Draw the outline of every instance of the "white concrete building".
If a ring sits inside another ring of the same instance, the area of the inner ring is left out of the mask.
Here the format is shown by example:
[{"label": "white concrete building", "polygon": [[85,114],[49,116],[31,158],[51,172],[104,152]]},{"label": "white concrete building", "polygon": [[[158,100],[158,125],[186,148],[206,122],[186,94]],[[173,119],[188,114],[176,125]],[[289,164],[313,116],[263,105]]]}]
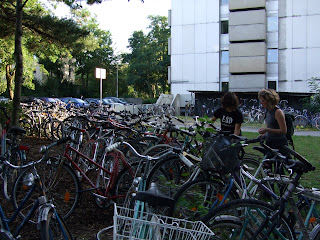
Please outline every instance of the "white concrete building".
[{"label": "white concrete building", "polygon": [[229,90],[236,92],[256,92],[265,87],[273,88],[284,94],[295,94],[310,93],[307,81],[313,77],[320,77],[320,33],[319,29],[320,17],[320,0],[172,0],[169,15],[169,24],[171,28],[171,37],[169,41],[169,53],[171,57],[171,66],[169,70],[169,80],[171,84],[171,94],[190,95],[190,92],[201,92]]}]

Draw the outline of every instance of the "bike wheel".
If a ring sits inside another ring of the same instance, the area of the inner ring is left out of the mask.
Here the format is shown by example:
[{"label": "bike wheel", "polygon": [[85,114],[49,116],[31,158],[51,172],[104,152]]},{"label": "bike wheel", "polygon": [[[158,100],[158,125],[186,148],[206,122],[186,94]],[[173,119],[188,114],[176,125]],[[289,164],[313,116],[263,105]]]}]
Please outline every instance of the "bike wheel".
[{"label": "bike wheel", "polygon": [[[74,211],[80,199],[80,191],[81,187],[78,179],[71,167],[55,158],[51,158],[46,163],[42,163],[37,166],[37,171],[44,186],[48,199],[52,200],[57,209],[61,214],[64,219],[67,219]],[[39,186],[36,186],[35,176],[31,167],[21,173],[16,180],[13,187],[12,200],[14,208],[17,209],[32,187],[36,187],[34,189],[19,213],[19,214],[23,219],[31,208],[36,199],[42,194]],[[36,223],[38,214],[35,214],[34,218],[31,219],[31,222]]]},{"label": "bike wheel", "polygon": [[58,126],[62,124],[61,123],[59,120],[52,119],[54,120],[49,120],[44,123],[44,131],[45,135],[48,139],[52,141],[57,140],[62,136],[62,133],[60,132],[61,133],[57,132],[63,130]]},{"label": "bike wheel", "polygon": [[[268,239],[295,239],[294,233],[287,221],[282,217],[276,219],[274,223],[267,219],[277,210],[274,206],[262,201],[251,199],[243,199],[241,200],[235,200],[217,207],[208,213],[202,220],[215,234],[218,239],[238,239],[242,237],[241,239],[261,239],[265,237]],[[276,222],[276,227],[271,232],[269,236],[265,236],[270,227]],[[265,226],[262,231],[255,233],[263,223]],[[254,238],[254,234],[258,235]]]},{"label": "bike wheel", "polygon": [[[4,174],[3,175],[3,189],[4,197],[8,200],[12,199],[11,198],[12,193],[14,184],[16,179],[18,176],[20,172],[20,170],[11,168],[6,166],[5,166],[3,170]],[[10,163],[14,164],[15,165],[20,165],[24,162],[25,158],[22,156],[26,153],[24,153],[20,151],[15,151],[11,153],[10,159]]]},{"label": "bike wheel", "polygon": [[320,240],[320,224],[317,224],[313,229],[310,234],[310,239],[315,240]]},{"label": "bike wheel", "polygon": [[251,117],[249,112],[243,112],[243,118],[244,124],[246,124],[250,122]]},{"label": "bike wheel", "polygon": [[163,193],[169,196],[174,196],[177,192],[180,187],[188,180],[191,174],[190,169],[186,165],[185,166],[177,156],[170,156],[156,163],[149,173],[147,179],[146,183],[147,189],[150,187],[151,183],[156,183],[158,189]]},{"label": "bike wheel", "polygon": [[[97,159],[97,163],[109,172],[106,172],[101,169],[98,169],[92,173],[97,176],[95,177],[96,181],[95,186],[100,190],[103,195],[104,196],[94,195],[93,195],[96,206],[100,208],[104,209],[110,206],[113,202],[112,198],[113,194],[112,189],[115,183],[115,174],[118,173],[119,169],[119,160],[117,154],[114,152],[110,152],[100,159]],[[89,178],[92,179],[90,176],[89,174]]]},{"label": "bike wheel", "polygon": [[[100,161],[101,157],[102,158],[105,151],[104,150],[107,144],[105,140],[100,138],[96,140],[91,139],[85,143],[81,150],[82,154],[96,162]],[[80,156],[75,159],[75,161],[81,170],[82,169],[85,173],[90,170],[97,168],[85,158],[84,158]]]},{"label": "bike wheel", "polygon": [[265,114],[260,113],[256,115],[255,120],[259,123],[263,123],[265,119]]},{"label": "bike wheel", "polygon": [[[225,185],[221,180],[212,180],[199,179],[187,183],[182,186],[174,197],[175,201],[175,204],[172,210],[171,216],[175,218],[180,218],[185,219],[191,221],[199,221],[201,217],[207,214],[211,208],[216,207],[220,204],[226,194],[226,190]],[[224,202],[228,202],[239,198],[237,193],[233,190],[231,190]]]},{"label": "bike wheel", "polygon": [[133,162],[130,167],[125,168],[121,170],[117,177],[114,188],[114,196],[115,196],[114,200],[117,204],[119,206],[124,206],[126,201],[126,197],[128,193],[133,193],[132,190],[130,192],[131,187],[133,183],[134,179],[137,169],[141,169],[141,164],[138,162]]},{"label": "bike wheel", "polygon": [[295,118],[294,122],[294,126],[297,128],[305,128],[307,126],[308,122],[307,118],[302,115],[297,115]]},{"label": "bike wheel", "polygon": [[34,127],[35,129],[34,122],[30,116],[26,115],[24,115],[19,121],[19,123],[22,128],[26,130],[26,135],[28,136],[32,136],[35,132]]},{"label": "bike wheel", "polygon": [[316,129],[320,130],[320,117],[318,117],[314,119],[313,122],[315,124],[313,124],[315,128],[318,128]]},{"label": "bike wheel", "polygon": [[[306,226],[308,230],[309,231],[313,231],[311,230],[315,229],[316,225],[319,224],[320,212],[320,202],[310,199],[304,196],[299,196],[298,208],[301,215],[304,221],[305,221],[308,216],[310,218]],[[313,207],[313,210],[311,212],[311,205],[314,204],[312,207]],[[293,215],[293,221],[295,222],[296,220]]]},{"label": "bike wheel", "polygon": [[53,210],[50,210],[45,220],[40,221],[40,229],[41,239],[44,240],[72,240],[73,238],[66,225],[64,221],[60,216],[55,209],[51,209]]},{"label": "bike wheel", "polygon": [[149,156],[156,157],[160,156],[165,153],[173,149],[173,146],[166,144],[159,144],[154,146],[153,146],[147,149],[143,152],[143,155],[147,155]]}]

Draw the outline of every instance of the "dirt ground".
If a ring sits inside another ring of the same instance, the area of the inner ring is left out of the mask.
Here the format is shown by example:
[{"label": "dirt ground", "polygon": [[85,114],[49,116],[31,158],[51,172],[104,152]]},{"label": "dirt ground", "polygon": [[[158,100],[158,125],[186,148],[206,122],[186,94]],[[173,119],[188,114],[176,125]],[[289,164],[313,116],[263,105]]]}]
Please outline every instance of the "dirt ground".
[{"label": "dirt ground", "polygon": [[[96,206],[90,193],[83,193],[82,196],[81,201],[79,205],[75,211],[66,222],[67,225],[75,240],[92,240],[97,239],[97,234],[100,230],[113,225],[113,206],[106,209],[101,209]],[[39,150],[42,145],[47,145],[51,142],[44,138],[31,137],[27,137],[22,140],[22,144],[30,147],[30,150],[27,156],[28,160],[32,161],[40,158]],[[35,224],[29,224],[25,226],[21,233],[21,240],[29,240],[40,239],[39,231],[37,231]],[[7,217],[11,216],[13,211],[12,204],[4,199],[1,185],[1,190],[0,197],[1,205],[4,210]],[[100,235],[100,239],[107,240],[112,240],[112,229],[107,231]],[[12,229],[15,229],[15,224],[13,224]]]}]

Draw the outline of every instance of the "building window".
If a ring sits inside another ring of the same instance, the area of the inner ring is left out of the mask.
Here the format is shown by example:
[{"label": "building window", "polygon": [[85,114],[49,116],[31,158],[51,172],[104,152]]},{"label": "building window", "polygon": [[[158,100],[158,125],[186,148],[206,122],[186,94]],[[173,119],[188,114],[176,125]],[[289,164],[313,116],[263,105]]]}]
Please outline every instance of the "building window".
[{"label": "building window", "polygon": [[220,0],[220,4],[223,5],[228,5],[229,4],[229,0]]},{"label": "building window", "polygon": [[228,34],[228,21],[227,20],[225,21],[221,21],[221,34]]},{"label": "building window", "polygon": [[267,52],[268,56],[267,57],[267,62],[270,63],[278,63],[278,49],[268,49]]},{"label": "building window", "polygon": [[229,64],[229,51],[221,51],[221,64]]},{"label": "building window", "polygon": [[278,17],[276,16],[272,17],[268,17],[267,20],[267,31],[270,32],[277,32],[278,30]]},{"label": "building window", "polygon": [[277,90],[276,87],[276,81],[268,81],[268,88],[271,89]]},{"label": "building window", "polygon": [[229,89],[229,82],[222,82],[222,92],[227,92]]}]

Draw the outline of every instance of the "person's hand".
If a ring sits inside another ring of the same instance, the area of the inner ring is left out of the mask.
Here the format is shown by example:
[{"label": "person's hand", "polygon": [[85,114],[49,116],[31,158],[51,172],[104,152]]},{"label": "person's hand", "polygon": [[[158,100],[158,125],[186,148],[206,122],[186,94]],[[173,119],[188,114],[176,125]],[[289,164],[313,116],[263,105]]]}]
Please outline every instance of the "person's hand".
[{"label": "person's hand", "polygon": [[267,128],[261,128],[257,131],[259,132],[257,133],[264,134],[267,132]]}]

